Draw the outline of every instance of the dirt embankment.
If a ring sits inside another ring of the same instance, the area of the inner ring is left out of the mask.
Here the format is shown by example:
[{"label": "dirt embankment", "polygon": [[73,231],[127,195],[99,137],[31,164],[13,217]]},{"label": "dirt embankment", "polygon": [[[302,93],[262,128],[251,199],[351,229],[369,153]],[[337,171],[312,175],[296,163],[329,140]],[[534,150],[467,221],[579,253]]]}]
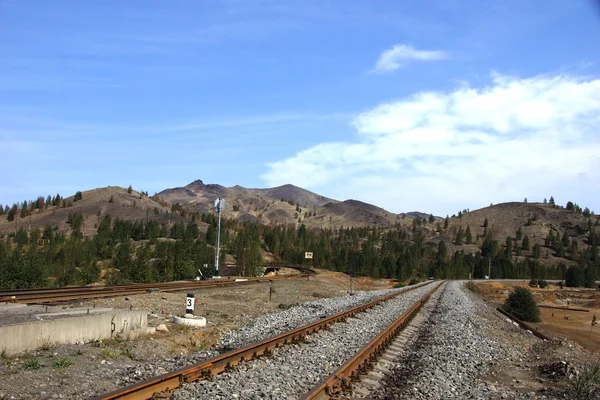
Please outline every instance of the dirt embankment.
[{"label": "dirt embankment", "polygon": [[[593,315],[600,319],[600,292],[594,289],[576,288],[565,288],[561,289],[558,285],[550,284],[545,288],[531,288],[525,280],[517,282],[485,282],[476,284],[477,293],[498,304],[503,304],[515,287],[527,287],[532,291],[540,309],[541,322],[534,325],[551,336],[569,339],[591,351],[600,354],[600,325],[592,325]],[[545,306],[558,307],[563,309],[543,307]]]}]

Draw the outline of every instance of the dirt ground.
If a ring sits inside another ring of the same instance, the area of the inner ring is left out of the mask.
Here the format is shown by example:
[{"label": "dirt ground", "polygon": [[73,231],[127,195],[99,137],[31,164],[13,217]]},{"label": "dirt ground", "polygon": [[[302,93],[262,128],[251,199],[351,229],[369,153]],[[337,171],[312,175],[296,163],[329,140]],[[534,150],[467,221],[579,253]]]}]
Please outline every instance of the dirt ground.
[{"label": "dirt ground", "polygon": [[[579,314],[591,317],[590,313],[584,312],[565,311],[569,316],[569,321],[562,319],[563,310],[540,308],[542,321],[540,324],[535,324],[538,328],[556,339],[549,341],[540,341],[532,335],[528,338],[523,338],[515,342],[515,336],[501,329],[488,333],[498,342],[506,342],[521,348],[521,351],[493,366],[482,378],[493,386],[510,389],[525,398],[536,398],[544,393],[552,398],[572,398],[572,379],[576,371],[581,372],[586,364],[597,364],[600,360],[598,349],[599,336],[595,340],[590,340],[589,332],[579,330]],[[543,304],[564,307],[569,298],[569,306],[580,308],[582,304],[590,305],[597,294],[592,291],[566,289],[561,291],[559,287],[553,285],[545,289],[531,288],[539,304]],[[476,282],[476,293],[493,307],[503,303],[515,286],[528,287],[528,282]],[[490,399],[502,399],[499,393],[490,393]],[[578,305],[572,306],[572,299]],[[570,316],[574,314],[578,315],[575,319]],[[583,337],[579,333],[589,334]],[[590,329],[589,322],[586,329]],[[493,318],[491,314],[488,318]]]},{"label": "dirt ground", "polygon": [[[549,335],[571,340],[591,351],[600,354],[600,324],[593,326],[591,324],[594,314],[600,320],[600,292],[594,289],[574,288],[566,288],[562,289],[557,285],[551,284],[546,288],[532,288],[528,286],[528,282],[490,282],[476,283],[478,293],[498,304],[504,303],[513,288],[518,286],[530,288],[539,306],[545,306],[561,307],[566,309],[559,309],[540,307],[541,322],[533,325]],[[573,310],[575,309],[587,310],[587,312]]]},{"label": "dirt ground", "polygon": [[[88,398],[94,395],[107,392],[128,384],[126,376],[141,373],[155,375],[168,372],[159,366],[161,360],[181,358],[184,363],[183,356],[195,354],[211,348],[219,339],[222,333],[242,325],[252,317],[285,309],[295,304],[322,298],[344,296],[350,287],[346,274],[320,270],[318,275],[309,278],[289,279],[224,288],[208,288],[192,291],[196,299],[195,314],[207,317],[207,327],[196,329],[175,325],[171,322],[174,315],[182,315],[185,311],[186,292],[154,293],[92,300],[74,303],[73,307],[103,307],[138,310],[148,310],[148,326],[166,325],[170,332],[163,332],[129,341],[111,340],[80,345],[51,345],[39,350],[13,357],[0,354],[0,399],[19,399]],[[373,290],[390,288],[394,282],[361,278],[353,281],[353,290]]]}]

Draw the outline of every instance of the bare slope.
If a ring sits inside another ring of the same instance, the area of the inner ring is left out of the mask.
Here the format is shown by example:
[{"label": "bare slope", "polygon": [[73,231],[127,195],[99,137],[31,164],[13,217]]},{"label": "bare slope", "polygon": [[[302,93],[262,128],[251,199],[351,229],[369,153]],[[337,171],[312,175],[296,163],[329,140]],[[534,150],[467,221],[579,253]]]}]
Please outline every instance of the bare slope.
[{"label": "bare slope", "polygon": [[380,208],[372,205],[354,200],[340,202],[289,184],[273,188],[261,189],[249,189],[241,186],[225,187],[219,185],[205,184],[201,181],[197,180],[183,187],[166,190],[158,194],[162,199],[170,203],[178,203],[194,211],[211,212],[215,200],[220,197],[226,199],[227,205],[224,215],[228,217],[233,217],[243,221],[257,221],[269,224],[296,223],[303,223],[310,227],[366,226],[370,225],[387,226],[393,224],[399,217]]},{"label": "bare slope", "polygon": [[[510,202],[499,204],[468,212],[459,217],[450,218],[448,228],[432,238],[435,243],[445,239],[451,252],[455,250],[463,250],[467,252],[478,252],[483,241],[484,225],[487,218],[488,230],[492,233],[493,239],[498,241],[501,249],[503,250],[508,236],[513,240],[513,248],[518,247],[522,248],[523,238],[527,236],[530,243],[529,250],[522,250],[522,255],[532,255],[532,249],[537,244],[541,246],[541,257],[543,262],[553,264],[560,262],[572,263],[570,255],[565,258],[554,257],[555,251],[545,246],[545,240],[551,231],[554,236],[562,237],[566,231],[569,236],[571,242],[576,239],[580,250],[586,247],[587,236],[582,233],[588,224],[588,219],[583,214],[568,210],[561,206],[554,206],[549,204],[537,203]],[[464,243],[459,246],[455,246],[456,233],[461,226],[464,232],[469,227],[475,244],[469,245]],[[591,216],[590,221],[595,224],[599,217]],[[517,233],[521,229],[521,239],[516,241]],[[443,226],[443,220],[439,220],[434,224]]]},{"label": "bare slope", "polygon": [[70,232],[70,227],[66,222],[69,214],[80,213],[84,216],[83,229],[83,234],[87,236],[95,234],[98,222],[106,215],[110,215],[112,219],[137,220],[149,219],[164,222],[184,220],[181,216],[170,213],[170,207],[164,206],[153,200],[135,191],[128,193],[127,189],[115,186],[95,189],[82,192],[82,199],[73,203],[74,196],[66,197],[65,202],[72,205],[67,207],[57,206],[52,206],[42,211],[33,211],[31,215],[24,218],[18,217],[12,222],[7,221],[6,217],[0,218],[0,235],[14,233],[18,228],[30,229],[43,228],[48,225],[63,232]]}]

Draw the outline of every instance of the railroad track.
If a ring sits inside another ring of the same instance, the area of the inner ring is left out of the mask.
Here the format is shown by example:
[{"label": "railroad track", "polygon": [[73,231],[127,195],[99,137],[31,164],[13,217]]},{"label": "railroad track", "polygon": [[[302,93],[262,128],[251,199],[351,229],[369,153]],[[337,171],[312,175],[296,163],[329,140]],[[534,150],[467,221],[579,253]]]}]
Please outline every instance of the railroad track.
[{"label": "railroad track", "polygon": [[155,291],[167,292],[172,291],[190,290],[202,288],[227,286],[256,283],[272,280],[291,279],[296,279],[302,277],[306,277],[306,275],[277,275],[268,277],[243,278],[246,280],[237,282],[233,279],[217,279],[205,281],[185,281],[144,284],[118,285],[104,286],[85,286],[58,288],[34,289],[20,289],[16,290],[0,291],[0,302],[8,302],[34,304],[59,302],[76,300],[140,294]]},{"label": "railroad track", "polygon": [[[340,392],[340,387],[346,387],[350,379],[354,379],[361,374],[382,350],[411,320],[429,298],[443,283],[436,284],[430,291],[428,286],[431,282],[414,286],[290,331],[248,346],[222,354],[206,361],[127,387],[97,397],[96,399],[143,399],[158,398],[184,386],[186,390],[193,385],[185,385],[193,382],[214,379],[221,373],[247,368],[250,360],[262,361],[262,355],[273,355],[307,347],[304,351],[314,358],[319,358],[318,350],[324,347],[311,335],[328,328],[334,330],[338,327],[349,327],[357,332],[367,331],[375,329],[374,338],[361,350],[326,380],[311,390],[305,390],[307,399],[329,399],[332,394]],[[295,367],[273,366],[277,374],[281,375],[286,368],[293,375],[282,378],[288,380],[300,379],[302,372]],[[381,312],[392,324],[387,323],[377,328],[368,317],[382,319]],[[356,341],[351,331],[342,334],[350,342]],[[288,355],[288,360],[303,359],[306,355]],[[194,393],[191,398],[215,397],[211,395]],[[306,343],[298,346],[284,346],[301,342]],[[390,311],[403,311],[399,317]],[[382,307],[370,313],[366,312],[377,306]],[[344,340],[334,338],[334,342],[343,342]],[[345,324],[335,324],[338,322],[348,322]],[[322,359],[319,363],[327,362]],[[329,330],[322,334],[327,335]],[[255,370],[263,368],[254,367]]]},{"label": "railroad track", "polygon": [[435,306],[427,301],[434,296],[440,297],[444,293],[435,292],[443,285],[443,281],[428,293],[397,319],[386,329],[373,339],[354,357],[325,379],[317,386],[303,397],[302,400],[324,400],[332,398],[371,399],[372,393],[385,384],[381,382],[390,372],[390,368],[407,350],[419,333],[419,327],[424,323]]}]

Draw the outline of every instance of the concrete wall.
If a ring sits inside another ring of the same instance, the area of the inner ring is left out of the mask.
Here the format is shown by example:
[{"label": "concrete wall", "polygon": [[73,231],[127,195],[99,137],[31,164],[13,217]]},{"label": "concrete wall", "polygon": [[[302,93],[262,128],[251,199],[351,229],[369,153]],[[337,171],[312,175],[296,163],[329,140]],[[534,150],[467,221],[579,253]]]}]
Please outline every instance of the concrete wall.
[{"label": "concrete wall", "polygon": [[117,335],[137,330],[147,329],[147,311],[112,311],[107,313],[65,318],[4,326],[0,326],[0,352],[5,351],[9,355],[31,350],[51,344],[66,343],[73,344],[83,342],[89,342],[100,339],[107,339]]}]

